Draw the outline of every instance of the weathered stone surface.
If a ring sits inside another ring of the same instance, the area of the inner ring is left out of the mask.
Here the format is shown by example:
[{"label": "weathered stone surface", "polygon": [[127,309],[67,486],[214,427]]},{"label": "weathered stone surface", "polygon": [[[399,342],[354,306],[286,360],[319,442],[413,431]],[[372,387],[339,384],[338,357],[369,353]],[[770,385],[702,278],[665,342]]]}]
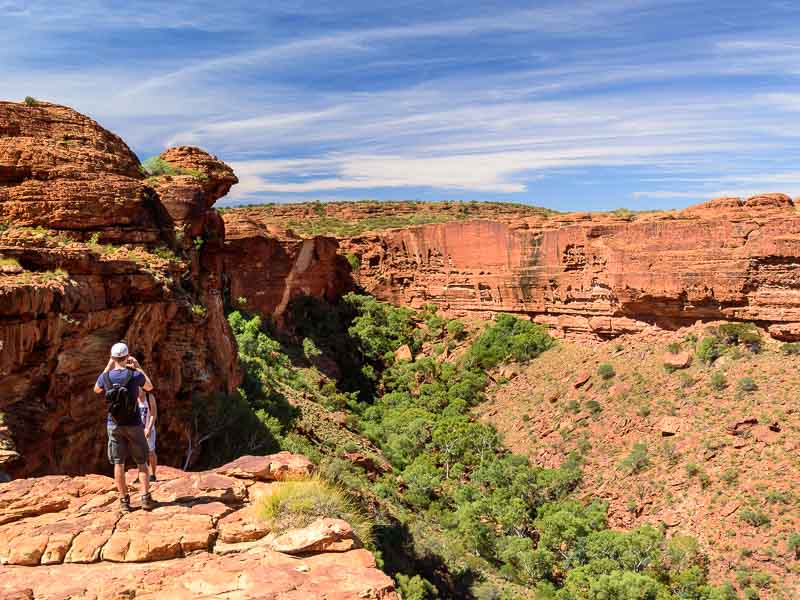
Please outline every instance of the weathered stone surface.
[{"label": "weathered stone surface", "polygon": [[275,550],[287,554],[298,555],[321,552],[343,552],[357,548],[361,545],[352,528],[348,523],[340,519],[325,518],[317,520],[305,528],[290,530],[274,538],[270,543],[271,547]]},{"label": "weathered stone surface", "polygon": [[261,481],[273,481],[307,477],[313,470],[313,465],[306,457],[286,452],[280,452],[276,454],[261,456],[243,456],[217,469],[216,472],[232,477],[251,479]]},{"label": "weathered stone surface", "polygon": [[671,416],[663,416],[660,422],[659,429],[662,436],[672,436],[681,431],[683,424],[681,417]]},{"label": "weathered stone surface", "polygon": [[270,528],[265,521],[259,519],[255,511],[252,507],[241,509],[226,516],[220,520],[218,525],[220,542],[228,543],[251,542],[262,538],[270,532]]},{"label": "weathered stone surface", "polygon": [[666,367],[674,370],[687,368],[691,364],[692,356],[688,351],[684,351],[674,354],[669,352],[664,355],[663,362]]},{"label": "weathered stone surface", "polygon": [[397,361],[401,361],[409,362],[413,360],[413,355],[410,347],[406,343],[397,349],[394,354]]},{"label": "weathered stone surface", "polygon": [[[166,481],[153,484],[153,494],[160,504],[150,513],[138,509],[138,493],[132,493],[133,513],[120,515],[112,479],[103,476],[69,477],[64,476],[17,480],[0,485],[0,585],[0,598],[33,598],[37,600],[117,600],[121,598],[172,599],[209,598],[244,599],[281,598],[398,599],[392,580],[375,568],[374,558],[359,546],[348,523],[335,519],[320,519],[310,527],[270,539],[268,526],[258,518],[256,503],[269,484],[246,478],[240,468],[237,479],[217,472],[188,473],[165,468]],[[269,548],[277,540],[283,539],[283,547],[303,553],[302,560]],[[282,454],[273,464],[304,464],[299,456]],[[247,496],[246,488],[259,489],[259,494]]]}]

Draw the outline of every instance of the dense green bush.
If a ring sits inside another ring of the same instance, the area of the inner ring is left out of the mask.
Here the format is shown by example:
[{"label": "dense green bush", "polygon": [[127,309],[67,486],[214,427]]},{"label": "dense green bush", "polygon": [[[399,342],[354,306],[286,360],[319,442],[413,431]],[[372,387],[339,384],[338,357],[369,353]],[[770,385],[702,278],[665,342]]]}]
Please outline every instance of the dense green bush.
[{"label": "dense green bush", "polygon": [[598,366],[597,372],[600,377],[604,380],[608,380],[612,379],[615,375],[615,371],[613,367],[610,363],[603,363]]},{"label": "dense green bush", "polygon": [[351,293],[345,296],[345,302],[351,306],[358,315],[353,321],[347,333],[355,340],[366,360],[377,361],[383,360],[402,345],[408,344],[415,355],[419,351],[421,346],[420,340],[415,336],[416,330],[413,310],[402,307],[395,307],[369,296],[364,296]]},{"label": "dense green bush", "polygon": [[697,348],[697,356],[700,361],[705,364],[708,365],[712,364],[724,352],[724,348],[718,339],[712,336],[707,336],[701,340]]},{"label": "dense green bush", "polygon": [[628,456],[620,463],[620,467],[626,472],[630,474],[635,474],[646,470],[650,465],[650,460],[646,443],[642,442],[636,442]]},{"label": "dense green bush", "polygon": [[465,331],[465,327],[464,323],[458,320],[450,320],[447,325],[447,329],[448,335],[452,338],[456,340],[460,340],[464,335]]},{"label": "dense green bush", "polygon": [[498,314],[494,324],[486,329],[470,348],[464,362],[465,367],[473,369],[491,369],[509,358],[519,362],[524,362],[534,358],[554,345],[554,339],[549,336],[545,327],[507,314]]}]

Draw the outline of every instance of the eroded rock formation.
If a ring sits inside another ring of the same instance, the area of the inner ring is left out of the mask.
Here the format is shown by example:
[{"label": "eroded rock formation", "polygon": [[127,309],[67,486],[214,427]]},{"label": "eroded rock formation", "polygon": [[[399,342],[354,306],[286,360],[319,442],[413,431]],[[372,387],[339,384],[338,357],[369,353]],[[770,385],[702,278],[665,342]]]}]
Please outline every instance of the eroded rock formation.
[{"label": "eroded rock formation", "polygon": [[99,474],[80,477],[56,476],[17,480],[0,486],[0,599],[51,600],[66,598],[91,600],[175,598],[311,598],[398,600],[392,580],[376,568],[373,556],[361,546],[350,525],[338,519],[323,518],[305,528],[276,533],[257,515],[260,499],[272,493],[281,479],[303,477],[310,473],[311,463],[302,456],[283,453],[264,457],[245,457],[212,472],[190,473],[168,468],[160,469],[161,481],[153,487],[153,495],[159,506],[149,514],[139,510],[120,516],[113,481]]},{"label": "eroded rock formation", "polygon": [[281,227],[258,220],[257,213],[252,216],[245,212],[229,211],[224,214],[226,237],[224,258],[227,290],[232,304],[257,312],[281,324],[290,301],[298,296],[308,295],[333,301],[354,287],[350,265],[339,252],[339,244],[334,238],[321,236],[302,238]]},{"label": "eroded rock formation", "polygon": [[190,420],[193,404],[211,393],[233,391],[240,381],[234,344],[223,311],[221,251],[225,227],[212,205],[237,180],[228,166],[199,149],[174,148],[164,155],[178,167],[192,169],[192,174],[148,179],[140,170],[138,159],[121,140],[90,119],[62,106],[41,103],[35,106],[1,102],[0,115],[0,261],[12,267],[0,272],[0,470],[13,475],[96,472],[108,468],[105,447],[104,400],[92,392],[93,381],[106,363],[110,344],[125,339],[156,383],[160,407],[159,430],[164,460],[178,464],[193,433]]},{"label": "eroded rock formation", "polygon": [[430,301],[455,314],[521,313],[550,326],[565,336],[604,339],[653,327],[672,329],[699,320],[726,319],[755,321],[767,326],[772,334],[783,339],[800,339],[800,218],[791,199],[783,194],[769,194],[742,200],[735,198],[718,199],[683,211],[629,216],[579,214],[540,216],[512,221],[458,221],[374,232],[341,241],[342,250],[360,258],[359,284],[371,293],[390,302],[418,306]]}]

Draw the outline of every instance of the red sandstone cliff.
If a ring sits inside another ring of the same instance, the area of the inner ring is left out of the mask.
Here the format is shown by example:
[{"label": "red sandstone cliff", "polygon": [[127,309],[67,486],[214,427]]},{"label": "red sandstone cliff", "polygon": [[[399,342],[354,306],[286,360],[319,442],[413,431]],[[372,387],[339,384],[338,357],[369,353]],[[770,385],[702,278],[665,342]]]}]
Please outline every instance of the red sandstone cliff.
[{"label": "red sandstone cliff", "polygon": [[221,255],[224,225],[211,205],[237,181],[230,168],[199,149],[177,148],[164,154],[174,166],[193,170],[191,175],[145,179],[136,157],[122,141],[90,119],[65,107],[43,103],[33,106],[0,101],[0,331],[0,469],[16,474],[83,473],[106,469],[103,400],[92,393],[93,381],[107,360],[109,345],[123,338],[142,359],[156,385],[160,406],[160,452],[167,462],[178,462],[188,443],[193,397],[234,390],[240,381],[234,344],[223,313]]},{"label": "red sandstone cliff", "polygon": [[226,233],[224,260],[226,287],[233,305],[257,312],[281,325],[284,321],[284,315],[290,301],[299,296],[308,295],[333,301],[354,287],[350,265],[339,252],[339,244],[334,238],[319,236],[305,239],[274,225],[267,224],[238,211],[231,211],[224,214]]},{"label": "red sandstone cliff", "polygon": [[556,332],[573,337],[608,338],[654,326],[671,329],[701,319],[739,319],[763,323],[775,337],[800,340],[800,218],[791,199],[783,194],[771,194],[747,199],[720,199],[677,213],[656,213],[623,218],[610,215],[577,214],[494,221],[458,221],[373,232],[342,240],[342,251],[360,257],[359,284],[371,293],[390,302],[415,306],[432,301],[454,314],[508,312],[521,313],[554,327]]}]

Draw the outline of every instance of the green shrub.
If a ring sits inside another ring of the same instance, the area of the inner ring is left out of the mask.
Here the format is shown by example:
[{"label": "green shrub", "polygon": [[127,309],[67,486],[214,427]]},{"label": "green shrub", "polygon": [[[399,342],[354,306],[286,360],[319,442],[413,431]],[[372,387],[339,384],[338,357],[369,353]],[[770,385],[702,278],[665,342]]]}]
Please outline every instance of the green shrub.
[{"label": "green shrub", "polygon": [[721,391],[727,387],[727,381],[723,372],[717,371],[712,374],[710,382],[713,389],[717,391]]},{"label": "green shrub", "polygon": [[750,392],[754,391],[758,389],[758,387],[754,380],[750,377],[745,377],[740,379],[737,383],[737,387],[739,391],[744,392]]},{"label": "green shrub", "polygon": [[274,483],[270,495],[266,496],[259,507],[259,516],[269,524],[273,532],[279,534],[290,529],[306,527],[318,519],[325,517],[343,519],[351,525],[359,539],[366,544],[371,544],[373,524],[369,517],[365,514],[345,491],[318,478],[283,481]]},{"label": "green shrub", "polygon": [[718,339],[712,336],[702,338],[699,344],[696,353],[699,360],[706,365],[712,364],[725,351]]},{"label": "green shrub", "polygon": [[462,338],[465,332],[465,327],[464,323],[458,320],[450,320],[447,325],[447,329],[448,335],[452,338],[457,340]]},{"label": "green shrub", "polygon": [[679,342],[673,342],[668,345],[668,351],[673,354],[677,354],[680,353],[681,349],[681,343]]},{"label": "green shrub", "polygon": [[751,323],[724,323],[718,327],[719,334],[722,339],[724,344],[728,346],[742,344],[755,353],[760,351],[762,341],[761,336],[757,328]]},{"label": "green shrub", "polygon": [[598,366],[597,372],[600,377],[604,380],[609,380],[615,376],[615,371],[613,367],[610,363],[603,363]]},{"label": "green shrub", "polygon": [[207,316],[207,308],[202,305],[198,304],[191,304],[191,311],[193,315],[203,318]]},{"label": "green shrub", "polygon": [[430,582],[419,575],[409,576],[399,573],[395,577],[400,592],[404,600],[437,600],[439,597],[438,591]]},{"label": "green shrub", "polygon": [[586,402],[585,407],[592,415],[596,415],[602,412],[602,407],[595,399],[591,399]]},{"label": "green shrub", "polygon": [[638,442],[633,447],[630,453],[620,464],[622,470],[630,474],[637,474],[649,468],[650,464],[650,459],[648,453],[647,444],[643,442]]},{"label": "green shrub", "polygon": [[781,345],[780,350],[782,354],[787,355],[800,355],[800,342],[793,342],[789,343],[785,343]]},{"label": "green shrub", "polygon": [[193,177],[198,180],[203,181],[208,179],[207,175],[197,170],[184,168],[180,167],[176,167],[166,160],[158,156],[152,156],[141,163],[140,169],[142,173],[151,177],[170,176],[187,175]]},{"label": "green shrub", "polygon": [[26,96],[24,100],[24,103],[28,106],[32,107],[33,106],[37,106],[38,102],[34,97],[30,96]]},{"label": "green shrub", "polygon": [[359,256],[353,253],[347,253],[346,258],[350,266],[353,273],[359,273],[361,265],[361,261]]},{"label": "green shrub", "polygon": [[524,362],[534,358],[554,345],[554,340],[547,332],[546,327],[506,314],[498,314],[494,324],[488,327],[472,345],[464,358],[464,364],[466,368],[487,370],[496,366],[505,360],[511,358],[519,362]]},{"label": "green shrub", "polygon": [[758,509],[755,510],[751,509],[744,509],[738,514],[741,520],[755,527],[761,527],[770,523],[770,517]]},{"label": "green shrub", "polygon": [[179,259],[177,255],[170,249],[165,246],[159,246],[152,250],[153,254],[162,259],[172,262],[177,262]]},{"label": "green shrub", "polygon": [[800,533],[795,532],[790,534],[787,541],[787,547],[790,552],[793,553],[795,559],[800,559]]},{"label": "green shrub", "polygon": [[307,360],[312,361],[322,355],[321,351],[316,345],[314,341],[310,338],[304,338],[302,344],[304,356],[305,356]]}]

